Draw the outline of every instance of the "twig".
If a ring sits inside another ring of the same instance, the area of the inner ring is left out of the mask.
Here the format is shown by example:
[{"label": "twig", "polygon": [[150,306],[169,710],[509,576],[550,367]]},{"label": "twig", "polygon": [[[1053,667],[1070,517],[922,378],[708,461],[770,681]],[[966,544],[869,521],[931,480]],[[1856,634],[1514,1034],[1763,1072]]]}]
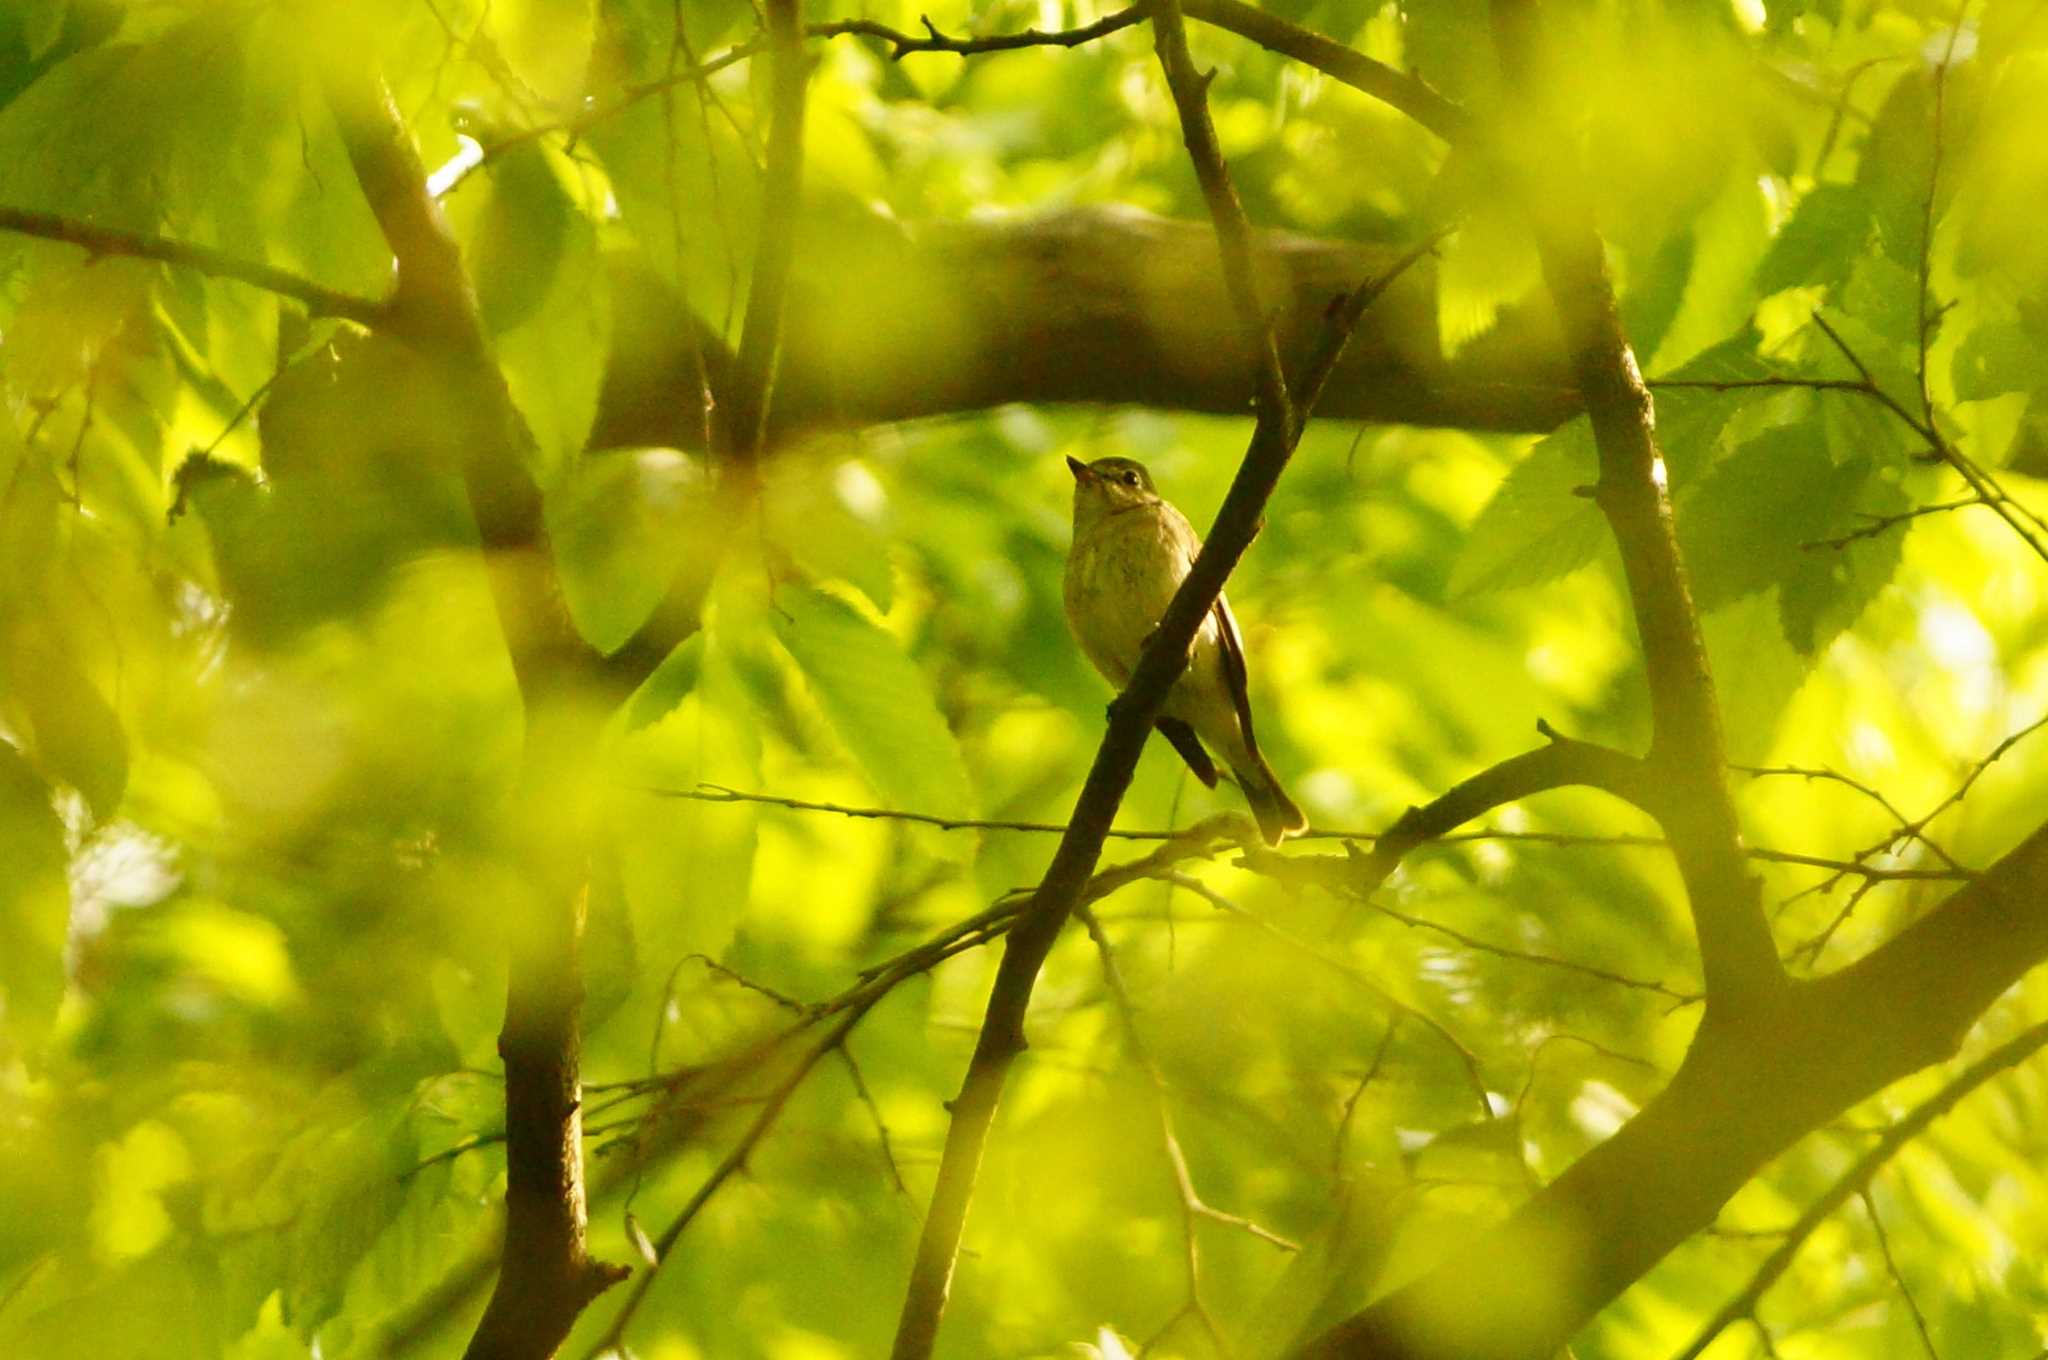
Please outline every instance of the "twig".
[{"label": "twig", "polygon": [[[787,1028],[718,1063],[717,1077],[743,1078],[821,1023],[832,1021],[830,1030],[785,1080],[800,1080],[826,1052],[846,1041],[858,1019],[902,983],[967,950],[1004,937],[1016,926],[1030,900],[1022,895],[1011,895],[940,931],[916,947],[862,971],[857,981],[834,997],[801,1007],[801,1016]],[[1218,844],[1218,823],[1214,820],[1189,828],[1179,840],[1161,846],[1143,857],[1101,870],[1089,878],[1080,896],[1084,904],[1098,901],[1128,884],[1153,876],[1186,859],[1212,855]],[[777,1085],[762,1101],[762,1109],[735,1147],[656,1243],[660,1260],[717,1189],[743,1166],[747,1151],[765,1137],[796,1087]],[[620,1083],[595,1084],[591,1087],[640,1095],[669,1094],[708,1074],[702,1069],[688,1069]],[[652,1270],[640,1280],[608,1327],[607,1342],[618,1343],[651,1284]]]},{"label": "twig", "polygon": [[[1731,770],[1757,778],[1782,777],[1798,777],[1810,782],[1831,782],[1847,788],[1878,804],[1897,823],[1903,826],[1908,822],[1906,815],[1885,795],[1873,786],[1830,768],[1786,765],[1776,766],[1735,765],[1730,766]],[[1960,869],[1964,867],[1942,846],[1919,830],[1908,833],[1953,869]]]},{"label": "twig", "polygon": [[1187,17],[1230,32],[1268,50],[1293,59],[1394,108],[1449,143],[1471,142],[1479,129],[1470,114],[1422,80],[1369,57],[1355,49],[1239,0],[1181,0],[1180,8]]},{"label": "twig", "polygon": [[1934,110],[1927,183],[1921,209],[1921,231],[1918,243],[1916,309],[1917,335],[1917,384],[1923,418],[1929,426],[1935,425],[1935,411],[1927,375],[1928,359],[1937,313],[1931,297],[1931,258],[1935,226],[1935,210],[1945,144],[1945,104],[1947,79],[1969,0],[1959,0],[1941,60],[1936,64],[1933,75]]},{"label": "twig", "polygon": [[[866,19],[805,24],[802,35],[808,38],[864,36],[892,44],[894,60],[918,52],[948,52],[965,56],[1047,46],[1072,48],[1142,22],[1143,5],[1135,5],[1077,29],[1052,31],[1028,30],[1024,33],[964,39],[944,35],[926,21],[928,34],[921,38]],[[449,182],[444,193],[480,166],[488,164],[510,150],[543,137],[561,134],[573,142],[601,123],[628,110],[644,100],[688,84],[707,92],[711,76],[770,49],[771,41],[765,32],[704,60],[675,63],[660,77],[627,86],[613,99],[568,119],[525,127],[491,141],[478,161]]]},{"label": "twig", "polygon": [[1298,1253],[1300,1245],[1245,1217],[1214,1209],[1201,1198],[1177,1135],[1167,1081],[1146,1044],[1137,1021],[1136,1011],[1105,931],[1091,909],[1079,906],[1075,912],[1095,945],[1107,990],[1121,1021],[1130,1053],[1149,1083],[1162,1148],[1175,1181],[1182,1223],[1184,1269],[1188,1296],[1184,1311],[1191,1312],[1200,1320],[1220,1350],[1228,1350],[1221,1331],[1202,1300],[1197,1225],[1203,1217],[1244,1232],[1283,1250]]},{"label": "twig", "polygon": [[1814,313],[1813,322],[1860,375],[1862,382],[1853,386],[1889,410],[1919,436],[1934,457],[1950,466],[1969,486],[1978,501],[1995,511],[2035,554],[2048,562],[2048,545],[2038,531],[2048,530],[2048,523],[2009,495],[1998,480],[1945,437],[1932,416],[1918,417],[1878,385],[1870,368],[1820,312]]},{"label": "twig", "polygon": [[1047,46],[1073,48],[1136,25],[1146,18],[1146,5],[1136,4],[1114,12],[1090,24],[1066,30],[1044,31],[1034,28],[1017,33],[968,38],[953,37],[940,31],[928,17],[920,17],[927,34],[919,37],[871,20],[853,19],[807,25],[806,36],[826,38],[849,35],[875,39],[890,45],[892,61],[913,53],[940,52],[966,56]]},{"label": "twig", "polygon": [[1333,1139],[1330,1173],[1333,1183],[1344,1186],[1343,1166],[1350,1126],[1360,1101],[1382,1070],[1393,1040],[1400,1026],[1402,1017],[1396,1013],[1388,1022],[1363,1075],[1344,1101]]},{"label": "twig", "polygon": [[1883,1137],[1798,1218],[1777,1249],[1764,1261],[1747,1285],[1725,1304],[1675,1360],[1696,1360],[1727,1325],[1752,1314],[1762,1296],[1783,1273],[1809,1237],[1852,1195],[1861,1191],[1898,1150],[1985,1082],[2027,1060],[2048,1042],[2048,1022],[2033,1026],[1970,1065],[1932,1096],[1890,1127]]},{"label": "twig", "polygon": [[286,271],[207,247],[153,235],[108,228],[47,213],[0,207],[0,229],[73,245],[85,250],[90,258],[117,256],[151,260],[238,282],[302,303],[311,315],[339,317],[372,328],[386,317],[388,303],[323,287]]},{"label": "twig", "polygon": [[608,1327],[587,1353],[593,1358],[621,1350],[625,1332],[671,1250],[692,1221],[718,1191],[744,1165],[781,1114],[792,1096],[821,1059],[840,1048],[850,1033],[883,993],[877,992],[846,1008],[818,1041],[810,1047],[770,1091],[754,1119],[653,1243],[657,1263],[639,1275]]},{"label": "twig", "polygon": [[[925,812],[840,804],[736,790],[712,783],[685,790],[655,786],[638,788],[647,795],[716,803],[749,803],[863,819],[900,821],[952,830],[988,830],[1035,834],[1065,834],[1066,824],[1030,821],[960,818]],[[1670,842],[1661,836],[1488,829],[1446,833],[1427,838],[1434,845],[1498,842],[1588,848],[1669,849]],[[1974,876],[1971,870],[1887,869],[1850,861],[1750,845],[1747,856],[1760,861],[1827,869],[1881,881],[1962,881]],[[1320,876],[1313,867],[1321,862],[1350,863],[1342,857],[1275,856],[1260,863],[1263,870],[1280,877],[1299,873],[1304,865],[1311,876]],[[1396,835],[1396,831],[1327,829],[1307,831],[1296,840],[1350,840],[1374,845]],[[1106,831],[1106,839],[1169,842],[1184,839],[1187,832],[1142,829]]]},{"label": "twig", "polygon": [[1627,988],[1651,992],[1684,1005],[1701,1000],[1698,993],[1681,992],[1658,981],[1637,978],[1593,965],[1484,941],[1442,923],[1406,913],[1377,901],[1367,901],[1368,909],[1406,926],[1439,934],[1471,950],[1501,958],[1570,972]]},{"label": "twig", "polygon": [[[1273,428],[1277,437],[1291,443],[1297,432],[1297,419],[1265,306],[1259,293],[1250,237],[1251,229],[1228,172],[1207,103],[1207,93],[1215,72],[1198,72],[1189,53],[1180,0],[1152,0],[1152,25],[1155,50],[1176,109],[1183,138],[1214,227],[1224,276],[1240,335],[1253,366],[1255,402],[1262,428]],[[1339,345],[1348,335],[1348,327],[1336,330]]]},{"label": "twig", "polygon": [[895,1191],[906,1198],[909,1192],[896,1156],[890,1131],[879,1106],[867,1084],[860,1066],[848,1043],[841,1043],[837,1052],[847,1072],[857,1098],[868,1113],[876,1131],[880,1154]]},{"label": "twig", "polygon": [[1950,808],[1960,803],[1988,769],[2020,742],[2048,724],[2048,713],[2010,734],[1971,766],[1956,788],[1919,819],[1903,821],[1883,838],[1854,853],[1850,863],[1857,867],[1838,866],[1832,875],[1795,896],[1829,892],[1847,876],[1860,873],[1867,880],[1882,875],[1895,879],[1937,876],[1941,871],[1892,870],[1872,871],[1862,862],[1903,840],[1926,840],[1925,829]]},{"label": "twig", "polygon": [[1925,517],[1988,504],[1983,498],[1973,496],[1968,498],[1922,505],[1905,511],[1879,515],[1862,512],[1861,516],[1866,522],[1854,530],[1834,537],[1803,542],[1798,545],[1802,550],[1842,549],[1858,541],[1876,538],[1895,527]]},{"label": "twig", "polygon": [[1466,1072],[1481,1111],[1488,1118],[1492,1113],[1488,1092],[1478,1058],[1447,1025],[1425,1011],[1399,999],[1353,964],[1333,957],[1241,905],[1200,880],[1178,872],[1164,872],[1157,876],[1202,898],[1216,908],[1246,922],[1287,947],[1339,974],[1371,995],[1396,1018],[1412,1021],[1433,1032],[1454,1052]]},{"label": "twig", "polygon": [[1866,1184],[1857,1192],[1874,1231],[1887,1272],[1906,1304],[1928,1360],[1942,1360],[1932,1340],[1929,1327],[1915,1297],[1903,1278],[1893,1254],[1889,1238],[1869,1188]]}]

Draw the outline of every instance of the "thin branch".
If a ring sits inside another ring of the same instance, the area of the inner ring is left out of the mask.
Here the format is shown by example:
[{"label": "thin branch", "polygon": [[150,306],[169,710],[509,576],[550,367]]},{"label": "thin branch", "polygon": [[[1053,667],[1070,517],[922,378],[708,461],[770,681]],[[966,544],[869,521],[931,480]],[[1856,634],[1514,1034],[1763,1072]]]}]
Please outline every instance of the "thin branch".
[{"label": "thin branch", "polygon": [[[1735,764],[1730,769],[1754,778],[1797,777],[1810,783],[1815,781],[1834,783],[1847,788],[1874,802],[1902,827],[1908,825],[1908,818],[1888,797],[1875,787],[1831,768],[1784,765],[1780,766],[1762,766]],[[1918,841],[1950,867],[1959,870],[1964,867],[1943,847],[1916,827],[1905,834]]]},{"label": "thin branch", "polygon": [[[925,812],[841,804],[736,790],[709,783],[691,790],[642,785],[637,791],[655,796],[714,803],[756,804],[863,819],[899,821],[951,830],[981,830],[1060,835],[1067,831],[1065,823],[960,818]],[[1426,844],[1443,845],[1489,842],[1574,847],[1669,850],[1670,842],[1662,836],[1594,834],[1485,828],[1466,832],[1450,832],[1429,838]],[[1758,861],[1832,870],[1878,881],[1963,881],[1975,876],[1971,869],[1897,869],[1866,865],[1859,862],[1757,846],[1745,846],[1747,856]],[[1341,876],[1347,881],[1355,876],[1354,861],[1346,856],[1271,856],[1258,862],[1260,872],[1298,882],[1331,882]],[[1383,832],[1343,829],[1323,829],[1304,832],[1297,840],[1338,840],[1377,844],[1396,834],[1393,829]],[[1111,830],[1104,833],[1107,839],[1168,842],[1184,838],[1187,833],[1154,829]],[[1242,819],[1225,817],[1223,822],[1242,826]]]},{"label": "thin branch", "polygon": [[1492,1114],[1488,1091],[1478,1057],[1446,1024],[1424,1010],[1399,999],[1354,964],[1334,957],[1242,906],[1198,878],[1169,870],[1156,876],[1203,899],[1212,906],[1252,925],[1255,929],[1360,987],[1386,1008],[1395,1019],[1411,1021],[1429,1029],[1453,1051],[1465,1071],[1483,1118]]},{"label": "thin branch", "polygon": [[1390,1019],[1361,1078],[1342,1104],[1340,1116],[1333,1138],[1330,1171],[1332,1182],[1340,1186],[1340,1194],[1346,1186],[1343,1168],[1350,1127],[1360,1101],[1381,1072],[1402,1018],[1398,1014]]},{"label": "thin branch", "polygon": [[[1073,48],[1143,22],[1144,6],[1134,5],[1077,29],[1046,31],[1034,29],[1015,34],[960,39],[943,34],[926,20],[927,34],[922,38],[867,19],[804,24],[804,38],[868,37],[891,45],[893,60],[913,53],[944,52],[965,56],[1046,47]],[[524,144],[558,133],[573,142],[604,121],[622,113],[649,97],[662,96],[685,84],[707,93],[711,76],[771,49],[771,39],[765,32],[702,61],[672,62],[664,75],[625,87],[615,98],[568,119],[526,127],[493,140],[476,163],[451,180],[444,193],[477,168]]]},{"label": "thin branch", "polygon": [[952,1106],[952,1119],[892,1350],[892,1360],[927,1360],[935,1344],[980,1160],[1010,1065],[1026,1046],[1024,1020],[1037,977],[1094,865],[1168,690],[1186,667],[1192,638],[1253,538],[1318,392],[1341,354],[1351,326],[1377,293],[1368,279],[1329,321],[1317,364],[1301,380],[1298,412],[1281,371],[1272,332],[1261,309],[1250,262],[1247,224],[1229,181],[1206,106],[1206,79],[1194,73],[1176,3],[1166,0],[1154,13],[1154,38],[1211,213],[1239,328],[1255,356],[1257,420],[1243,459],[1209,534],[1145,646],[1127,686],[1110,707],[1110,721],[1070,823],[1046,873],[1006,945],[961,1092]]},{"label": "thin branch", "polygon": [[2048,542],[2040,535],[2048,529],[2048,522],[2010,496],[1999,481],[1944,436],[1932,414],[1917,416],[1878,385],[1871,369],[1820,312],[1814,313],[1813,322],[1859,374],[1862,383],[1851,385],[1888,409],[1919,436],[1934,457],[1950,466],[1969,486],[1978,501],[1995,511],[2035,554],[2048,562]]},{"label": "thin branch", "polygon": [[1811,1235],[1851,1197],[1866,1188],[1874,1176],[1905,1145],[1982,1084],[2029,1059],[2048,1042],[2048,1023],[2035,1025],[1965,1068],[1939,1091],[1894,1124],[1862,1157],[1799,1217],[1776,1250],[1763,1263],[1746,1286],[1717,1311],[1692,1342],[1675,1360],[1696,1360],[1728,1325],[1753,1314],[1764,1293],[1776,1282]]},{"label": "thin branch", "polygon": [[1181,1218],[1184,1270],[1188,1295],[1185,1307],[1199,1319],[1221,1350],[1228,1346],[1202,1298],[1197,1226],[1205,1218],[1237,1229],[1285,1251],[1299,1252],[1299,1244],[1267,1229],[1248,1218],[1215,1209],[1201,1199],[1177,1133],[1171,1105],[1169,1085],[1146,1044],[1138,1024],[1137,1012],[1106,934],[1092,910],[1079,906],[1075,912],[1095,945],[1106,987],[1121,1021],[1130,1053],[1149,1083],[1162,1149],[1175,1181]]},{"label": "thin branch", "polygon": [[1747,872],[1740,826],[1726,778],[1722,717],[1697,607],[1677,540],[1666,469],[1655,431],[1653,402],[1621,319],[1603,244],[1589,210],[1585,171],[1568,139],[1554,132],[1571,124],[1555,84],[1539,66],[1545,46],[1538,30],[1550,10],[1532,0],[1491,0],[1492,27],[1507,99],[1542,133],[1541,164],[1528,154],[1503,166],[1529,217],[1534,243],[1592,426],[1600,473],[1592,492],[1618,550],[1643,658],[1652,734],[1647,761],[1655,770],[1660,824],[1670,838],[1693,920],[1711,1009],[1770,1005],[1787,984],[1754,877]]},{"label": "thin branch", "polygon": [[620,1308],[588,1353],[592,1358],[621,1351],[625,1332],[679,1238],[720,1188],[744,1166],[785,1109],[791,1097],[824,1057],[840,1049],[853,1029],[884,993],[877,991],[843,1010],[837,1019],[770,1090],[752,1122],[657,1238],[653,1240],[657,1264],[639,1274]]},{"label": "thin branch", "polygon": [[1876,1237],[1888,1275],[1906,1304],[1928,1360],[1942,1360],[1933,1341],[1927,1321],[1912,1292],[1905,1281],[1892,1252],[1889,1236],[1883,1224],[1870,1190],[1867,1184],[1857,1192]]},{"label": "thin branch", "polygon": [[532,909],[509,932],[506,1011],[498,1048],[505,1065],[506,1221],[497,1284],[464,1353],[472,1360],[521,1360],[552,1355],[585,1307],[629,1272],[588,1255],[580,1079],[581,948],[589,886],[587,825],[556,810],[564,768],[598,743],[597,722],[584,706],[559,702],[562,692],[582,684],[593,656],[569,616],[549,552],[539,493],[524,456],[532,440],[498,368],[453,235],[429,192],[416,147],[380,75],[334,63],[325,90],[355,175],[393,255],[398,281],[378,324],[416,348],[448,390],[460,426],[451,435],[466,451],[462,475],[506,652],[524,706],[525,740],[510,824],[549,828],[546,845],[522,844],[527,869],[538,879]]},{"label": "thin branch", "polygon": [[[856,983],[830,999],[803,1007],[803,1014],[790,1027],[720,1062],[719,1074],[737,1079],[757,1070],[788,1045],[823,1022],[832,1021],[826,1032],[766,1095],[754,1120],[655,1243],[658,1261],[666,1262],[671,1248],[720,1187],[741,1169],[753,1148],[766,1136],[801,1082],[826,1054],[843,1046],[861,1018],[901,983],[927,972],[960,953],[1007,935],[1025,914],[1031,899],[1011,894],[979,913],[947,927],[920,945],[863,971]],[[1131,883],[1165,872],[1172,864],[1213,853],[1219,843],[1217,818],[1190,828],[1179,840],[1162,846],[1143,857],[1091,874],[1080,894],[1082,905],[1096,901]],[[621,1344],[626,1330],[650,1287],[659,1265],[641,1277],[591,1353],[593,1357]],[[706,1074],[700,1068],[613,1085],[645,1095],[673,1092]]]},{"label": "thin branch", "polygon": [[878,1104],[868,1086],[858,1061],[852,1053],[850,1044],[842,1043],[838,1048],[838,1055],[847,1072],[857,1098],[866,1110],[875,1129],[881,1157],[893,1187],[898,1194],[907,1197],[909,1192],[895,1153],[892,1136]]},{"label": "thin branch", "polygon": [[1141,23],[1146,18],[1146,5],[1138,4],[1113,12],[1090,24],[1064,30],[1044,31],[1034,28],[1017,33],[965,38],[946,35],[927,17],[920,18],[926,31],[924,36],[909,34],[872,20],[853,19],[807,25],[805,32],[810,37],[860,36],[889,44],[892,61],[914,53],[939,52],[967,56],[1040,47],[1074,48]]},{"label": "thin branch", "polygon": [[1590,964],[1493,943],[1474,937],[1443,923],[1406,913],[1377,901],[1367,901],[1368,909],[1410,928],[1438,934],[1470,950],[1517,962],[1561,970],[1631,989],[1651,992],[1683,1005],[1700,1001],[1699,993],[1682,992],[1658,981],[1634,977]]},{"label": "thin branch", "polygon": [[1394,108],[1449,143],[1469,142],[1477,138],[1477,124],[1464,109],[1422,80],[1377,61],[1348,46],[1239,0],[1181,0],[1180,8],[1187,17],[1230,32],[1268,50],[1293,59]]},{"label": "thin branch", "polygon": [[1860,516],[1866,522],[1855,529],[1834,537],[1802,542],[1798,545],[1804,550],[1843,549],[1856,542],[1876,538],[1893,528],[1924,517],[1990,504],[1980,496],[1918,506],[1905,511],[1879,515],[1861,511]]},{"label": "thin branch", "polygon": [[[1256,407],[1262,427],[1271,425],[1286,440],[1295,437],[1297,422],[1265,304],[1261,299],[1253,259],[1250,225],[1233,186],[1208,107],[1207,92],[1215,72],[1198,72],[1189,51],[1180,0],[1154,0],[1152,15],[1154,47],[1176,109],[1183,138],[1214,227],[1224,277],[1243,344],[1252,361]],[[1347,328],[1340,330],[1338,343],[1349,334]]]},{"label": "thin branch", "polygon": [[[1946,811],[1960,803],[1984,774],[2017,744],[2048,725],[2048,713],[2013,732],[1971,765],[1956,788],[1920,818],[1909,821],[1903,820],[1882,838],[1857,851],[1850,862],[1858,867],[1838,866],[1831,876],[1798,894],[1829,892],[1847,876],[1860,873],[1867,880],[1877,875],[1869,872],[1863,862],[1904,840],[1926,840],[1926,828]],[[1889,870],[1880,872],[1892,878],[1936,876],[1940,871]]]},{"label": "thin branch", "polygon": [[146,259],[245,284],[299,302],[315,317],[332,316],[373,328],[386,317],[388,303],[329,289],[289,272],[211,248],[158,236],[108,228],[51,214],[0,206],[0,229],[70,244],[85,250],[91,260],[111,256]]}]

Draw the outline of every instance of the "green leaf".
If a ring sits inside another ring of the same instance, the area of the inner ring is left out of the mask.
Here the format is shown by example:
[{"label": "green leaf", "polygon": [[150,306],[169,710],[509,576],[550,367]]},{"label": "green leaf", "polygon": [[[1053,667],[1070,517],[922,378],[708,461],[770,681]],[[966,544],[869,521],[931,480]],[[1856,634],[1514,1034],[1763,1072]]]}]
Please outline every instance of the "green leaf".
[{"label": "green leaf", "polygon": [[1812,286],[1832,287],[1844,281],[1868,238],[1871,226],[1871,204],[1862,190],[1850,184],[1822,184],[1809,191],[1774,238],[1756,272],[1756,287],[1765,296],[1793,287]]},{"label": "green leaf", "polygon": [[846,600],[814,589],[800,588],[777,592],[776,633],[798,665],[833,728],[881,794],[899,809],[972,816],[972,797],[958,744],[938,711],[929,680],[887,632]]},{"label": "green leaf", "polygon": [[623,737],[618,744],[619,790],[609,815],[619,879],[629,911],[635,950],[644,966],[663,975],[689,954],[723,955],[748,900],[757,839],[757,809],[750,805],[709,803],[661,795],[661,791],[690,791],[705,783],[751,791],[759,786],[761,739],[752,702],[715,620],[685,643],[671,660],[681,673],[694,671],[695,684],[660,721]]},{"label": "green leaf", "polygon": [[372,1115],[341,1126],[313,1128],[288,1146],[270,1175],[271,1193],[299,1206],[285,1232],[286,1262],[279,1279],[285,1320],[309,1343],[322,1326],[341,1312],[350,1274],[399,1215],[406,1198],[405,1176],[416,1160],[416,1151],[405,1120]]},{"label": "green leaf", "polygon": [[738,303],[740,281],[749,274],[759,215],[759,175],[749,153],[722,119],[702,117],[693,97],[680,96],[672,102],[646,98],[591,128],[588,142],[602,160],[616,198],[620,217],[639,243],[645,259],[678,289],[700,316],[719,317]]},{"label": "green leaf", "polygon": [[127,740],[120,719],[71,654],[45,628],[18,628],[0,659],[0,707],[26,737],[38,765],[51,778],[77,788],[96,818],[103,821],[116,813],[128,780]]},{"label": "green leaf", "polygon": [[888,610],[893,594],[893,572],[887,528],[887,495],[864,461],[851,459],[832,464],[805,459],[777,459],[762,494],[762,515],[768,537],[816,580],[842,579],[858,587],[878,609]]},{"label": "green leaf", "polygon": [[1597,464],[1590,422],[1582,415],[1536,443],[1512,470],[1473,523],[1452,572],[1449,589],[1453,597],[1541,584],[1565,576],[1592,561],[1604,540],[1605,525],[1591,500],[1574,493],[1597,480]]},{"label": "green leaf", "polygon": [[1758,763],[1768,758],[1781,716],[1811,669],[1808,659],[1788,641],[1777,604],[1767,592],[1749,596],[1702,615],[1702,632],[1712,664],[1730,760],[1739,763]]},{"label": "green leaf", "polygon": [[[701,464],[671,449],[614,450],[576,463],[546,496],[548,526],[569,607],[580,632],[597,650],[609,654],[627,641],[651,614],[689,563],[699,576],[707,575],[713,527],[708,520],[710,488]],[[701,590],[685,589],[681,593],[700,596]]]},{"label": "green leaf", "polygon": [[[1656,433],[1668,466],[1674,495],[1710,468],[1719,458],[1722,432],[1739,412],[1757,400],[1759,389],[1734,387],[1727,390],[1699,387],[1663,387],[1655,390]],[[1738,384],[1764,378],[1771,371],[1756,355],[1756,335],[1746,331],[1699,354],[1666,377],[1672,381]]]},{"label": "green leaf", "polygon": [[64,951],[70,903],[67,875],[68,856],[62,827],[51,804],[50,790],[12,746],[0,741],[0,863],[8,866],[0,878],[0,1016],[17,1043],[33,1048],[48,1030],[65,987]]},{"label": "green leaf", "polygon": [[1768,246],[1766,207],[1760,189],[1752,179],[1738,176],[1701,211],[1691,230],[1695,244],[1682,302],[1660,342],[1656,357],[1659,368],[1683,362],[1748,324],[1757,299],[1753,281],[1759,260]]},{"label": "green leaf", "polygon": [[23,33],[29,57],[33,60],[40,59],[54,46],[62,35],[70,10],[70,0],[26,0],[23,17]]},{"label": "green leaf", "polygon": [[1808,656],[1848,625],[1890,577],[1898,562],[1900,534],[1894,530],[1834,547],[1823,541],[1847,535],[1868,522],[1863,515],[1888,513],[1902,504],[1896,487],[1876,476],[1878,461],[1859,449],[1837,464],[1820,431],[1809,423],[1768,429],[1724,461],[1679,507],[1678,525],[1697,600],[1703,610],[1715,610],[1777,585],[1780,589],[1781,619],[1787,640]]},{"label": "green leaf", "polygon": [[1996,320],[1972,329],[1957,346],[1952,361],[1951,378],[1956,398],[1962,401],[1980,400],[2048,385],[2048,366],[2044,366],[2041,342],[2020,322]]}]

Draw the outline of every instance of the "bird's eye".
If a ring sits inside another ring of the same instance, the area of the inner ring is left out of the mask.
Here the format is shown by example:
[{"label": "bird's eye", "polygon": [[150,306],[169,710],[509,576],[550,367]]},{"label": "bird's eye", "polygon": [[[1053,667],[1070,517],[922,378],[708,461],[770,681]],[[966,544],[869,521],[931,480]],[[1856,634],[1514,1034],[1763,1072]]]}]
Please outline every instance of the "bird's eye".
[{"label": "bird's eye", "polygon": [[1138,485],[1139,481],[1137,474],[1133,471],[1125,471],[1122,476],[1122,480],[1128,485],[1134,487]]}]

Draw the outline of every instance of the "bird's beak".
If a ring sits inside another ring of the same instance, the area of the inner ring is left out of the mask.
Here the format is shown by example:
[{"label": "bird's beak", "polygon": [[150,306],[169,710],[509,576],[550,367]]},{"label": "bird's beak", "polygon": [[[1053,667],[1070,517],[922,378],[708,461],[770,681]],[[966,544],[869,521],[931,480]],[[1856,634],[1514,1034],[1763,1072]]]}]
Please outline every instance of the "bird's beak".
[{"label": "bird's beak", "polygon": [[1069,455],[1066,461],[1077,483],[1086,483],[1093,480],[1095,475],[1088,465]]}]

